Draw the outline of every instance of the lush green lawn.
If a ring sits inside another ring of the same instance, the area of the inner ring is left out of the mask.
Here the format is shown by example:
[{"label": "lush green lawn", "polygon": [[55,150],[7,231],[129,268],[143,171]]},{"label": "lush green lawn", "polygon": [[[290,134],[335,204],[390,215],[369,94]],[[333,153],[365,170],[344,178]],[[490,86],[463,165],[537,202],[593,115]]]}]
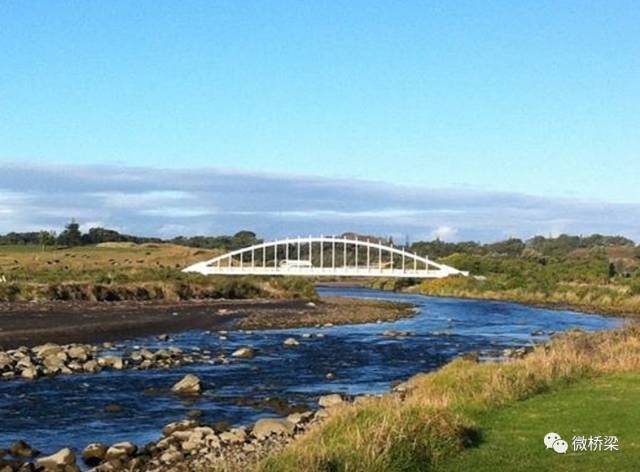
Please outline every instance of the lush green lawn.
[{"label": "lush green lawn", "polygon": [[[474,418],[482,431],[480,446],[466,450],[455,459],[445,464],[441,469],[447,471],[634,471],[640,470],[640,373],[611,375],[584,381],[547,393],[538,395],[505,408],[492,410]],[[574,436],[591,436],[616,435],[619,439],[619,452],[573,452],[571,441]],[[550,431],[556,432],[570,444],[566,454],[559,454],[544,448],[543,437]]]}]

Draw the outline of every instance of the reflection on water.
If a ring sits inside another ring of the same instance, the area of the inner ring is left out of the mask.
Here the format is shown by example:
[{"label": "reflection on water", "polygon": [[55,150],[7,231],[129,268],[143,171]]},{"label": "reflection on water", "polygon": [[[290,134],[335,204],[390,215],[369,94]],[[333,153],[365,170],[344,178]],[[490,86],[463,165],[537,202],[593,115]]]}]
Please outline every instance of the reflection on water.
[{"label": "reflection on water", "polygon": [[[273,415],[273,411],[239,404],[238,398],[283,398],[293,404],[313,404],[318,395],[330,392],[342,392],[350,394],[375,393],[387,390],[393,381],[405,379],[418,372],[436,368],[461,353],[479,350],[495,350],[544,340],[547,336],[531,336],[534,331],[561,331],[573,328],[589,330],[608,329],[621,325],[621,320],[566,311],[554,311],[501,302],[465,300],[390,293],[364,289],[319,289],[322,295],[374,298],[411,302],[420,310],[415,317],[397,322],[335,327],[258,331],[252,333],[230,332],[226,341],[197,330],[174,335],[170,342],[160,342],[153,338],[138,338],[125,343],[121,349],[130,350],[136,345],[147,347],[165,347],[172,345],[188,350],[196,347],[228,355],[239,346],[250,345],[258,348],[260,355],[251,360],[233,360],[230,365],[201,364],[166,370],[104,372],[99,374],[64,376],[32,382],[18,381],[0,382],[0,448],[17,439],[23,439],[47,453],[68,446],[79,448],[96,441],[110,443],[127,439],[142,444],[157,439],[162,426],[171,421],[183,419],[191,409],[203,410],[203,421],[226,421],[233,424],[249,423],[261,416]],[[188,402],[166,391],[186,373],[194,373],[202,379],[206,392],[197,399]],[[381,335],[388,329],[412,331],[414,335],[400,340]],[[289,336],[299,337],[301,345],[295,348],[285,348],[282,341]],[[122,405],[122,413],[106,413],[103,407],[114,403]],[[324,333],[324,337],[300,338],[305,333]],[[327,373],[335,373],[335,380],[326,380]]]}]

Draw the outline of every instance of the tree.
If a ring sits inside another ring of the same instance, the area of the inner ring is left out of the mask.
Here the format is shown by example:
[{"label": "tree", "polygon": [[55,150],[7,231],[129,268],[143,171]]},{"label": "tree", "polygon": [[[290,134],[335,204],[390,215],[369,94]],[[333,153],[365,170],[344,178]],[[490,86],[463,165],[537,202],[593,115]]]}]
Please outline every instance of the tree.
[{"label": "tree", "polygon": [[70,223],[65,226],[65,230],[58,236],[57,240],[58,244],[69,246],[77,246],[82,244],[82,233],[80,232],[79,225],[73,218]]},{"label": "tree", "polygon": [[56,243],[55,233],[47,231],[40,231],[38,234],[38,242],[41,246],[43,251],[45,250],[46,246],[50,246]]}]

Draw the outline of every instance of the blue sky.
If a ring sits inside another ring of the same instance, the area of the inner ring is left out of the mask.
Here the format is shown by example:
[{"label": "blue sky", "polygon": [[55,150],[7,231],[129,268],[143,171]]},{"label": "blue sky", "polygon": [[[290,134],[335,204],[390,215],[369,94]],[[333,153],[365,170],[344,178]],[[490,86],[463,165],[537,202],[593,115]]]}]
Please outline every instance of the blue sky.
[{"label": "blue sky", "polygon": [[[640,205],[640,43],[639,39],[640,11],[636,2],[436,2],[330,1],[38,2],[0,2],[0,171],[18,165],[65,171],[106,164],[110,169],[134,167],[139,174],[164,169],[196,173],[200,170],[283,176],[287,179],[334,178],[421,189],[473,195],[514,195],[587,201],[592,205]],[[511,231],[498,219],[493,233],[459,224],[454,228],[444,220],[438,225],[425,225],[420,231],[400,226],[397,231],[428,235],[440,227],[450,228],[459,237],[492,239]],[[21,190],[0,185],[0,216],[5,194],[4,228],[17,229],[40,223],[9,218],[9,195],[31,195],[27,182]],[[558,221],[550,219],[529,232],[554,232]],[[380,210],[395,212],[403,210],[380,203]],[[640,232],[611,224],[611,231]],[[182,227],[187,232],[199,230],[193,224]],[[589,232],[591,225],[574,229]]]}]

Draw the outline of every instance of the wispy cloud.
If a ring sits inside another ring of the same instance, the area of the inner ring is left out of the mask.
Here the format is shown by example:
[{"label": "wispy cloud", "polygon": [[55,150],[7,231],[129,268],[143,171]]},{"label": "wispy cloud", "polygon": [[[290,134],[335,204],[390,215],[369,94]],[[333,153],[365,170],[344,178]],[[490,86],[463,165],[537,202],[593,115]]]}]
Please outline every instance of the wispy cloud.
[{"label": "wispy cloud", "polygon": [[210,234],[231,233],[241,229],[252,229],[268,238],[302,234],[332,234],[351,231],[414,239],[438,236],[444,239],[494,240],[511,236],[526,237],[536,234],[555,234],[562,232],[585,234],[594,232],[622,234],[640,240],[640,204],[625,204],[543,197],[512,193],[402,186],[372,181],[232,172],[213,169],[164,169],[118,166],[89,166],[0,164],[0,232],[33,230],[41,228],[59,229],[72,217],[84,224],[95,222],[130,233],[168,237],[178,234]]}]

